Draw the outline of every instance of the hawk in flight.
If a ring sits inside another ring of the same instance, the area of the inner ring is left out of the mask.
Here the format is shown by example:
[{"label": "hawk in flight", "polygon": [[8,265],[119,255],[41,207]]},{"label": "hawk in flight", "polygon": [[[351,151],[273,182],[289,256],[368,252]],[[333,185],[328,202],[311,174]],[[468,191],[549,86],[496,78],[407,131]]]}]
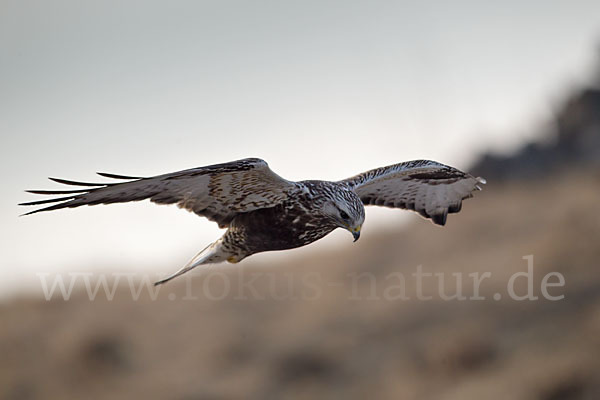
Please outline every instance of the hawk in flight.
[{"label": "hawk in flight", "polygon": [[486,182],[454,168],[434,161],[418,160],[401,163],[371,170],[341,181],[328,181],[310,180],[295,182],[286,180],[274,173],[262,159],[250,158],[242,160],[202,167],[146,178],[99,173],[103,177],[123,181],[111,183],[90,183],[51,178],[54,182],[81,187],[74,190],[30,190],[35,194],[67,196],[19,204],[27,207],[56,202],[51,206],[32,211],[26,214],[89,205],[129,202],[147,199],[159,204],[174,204],[217,223],[220,228],[228,228],[223,236],[200,252],[185,267],[155,284],[162,284],[200,265],[226,261],[236,263],[253,254],[266,251],[290,249],[306,245],[325,236],[337,228],[347,229],[357,241],[365,218],[364,205],[374,205],[413,210],[438,225],[445,225],[447,214],[460,212],[463,199],[472,197],[472,193]]}]

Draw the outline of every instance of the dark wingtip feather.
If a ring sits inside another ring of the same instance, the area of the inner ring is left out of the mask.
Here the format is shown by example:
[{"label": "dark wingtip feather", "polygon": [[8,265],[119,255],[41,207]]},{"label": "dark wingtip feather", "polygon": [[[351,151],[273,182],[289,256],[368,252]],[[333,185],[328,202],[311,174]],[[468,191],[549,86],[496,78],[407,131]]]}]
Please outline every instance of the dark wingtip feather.
[{"label": "dark wingtip feather", "polygon": [[[34,210],[21,215],[22,216],[30,215],[33,214],[44,211],[49,211],[56,210],[64,208],[69,207],[71,202],[69,200],[72,200],[74,198],[65,198],[61,199],[55,199],[52,201],[68,200],[58,204],[51,205],[51,206],[39,209]],[[36,204],[32,204],[37,202],[18,204],[21,205],[34,205],[51,202],[49,201],[43,201]]]},{"label": "dark wingtip feather", "polygon": [[20,203],[17,205],[22,206],[30,206],[39,205],[64,201],[70,200],[74,199],[74,196],[68,196],[66,197],[58,198],[41,200],[29,202]]},{"label": "dark wingtip feather", "polygon": [[443,226],[446,224],[447,217],[447,213],[445,212],[443,213],[434,215],[431,217],[433,222],[438,225]]},{"label": "dark wingtip feather", "polygon": [[91,191],[88,189],[78,189],[76,190],[25,190],[25,192],[35,194],[47,195],[64,194],[65,194],[85,193]]},{"label": "dark wingtip feather", "polygon": [[48,179],[49,179],[55,182],[67,185],[80,186],[107,186],[110,184],[102,183],[97,183],[81,182],[66,180],[65,179],[49,177]]},{"label": "dark wingtip feather", "polygon": [[109,173],[99,172],[96,173],[99,175],[105,177],[114,179],[133,180],[144,179],[141,177],[137,177],[121,175]]},{"label": "dark wingtip feather", "polygon": [[42,209],[38,209],[40,210],[35,210],[19,215],[19,217],[21,217],[37,213],[38,212],[42,211]]},{"label": "dark wingtip feather", "polygon": [[461,211],[462,206],[462,202],[458,202],[458,203],[451,205],[448,210],[449,213],[457,213]]}]

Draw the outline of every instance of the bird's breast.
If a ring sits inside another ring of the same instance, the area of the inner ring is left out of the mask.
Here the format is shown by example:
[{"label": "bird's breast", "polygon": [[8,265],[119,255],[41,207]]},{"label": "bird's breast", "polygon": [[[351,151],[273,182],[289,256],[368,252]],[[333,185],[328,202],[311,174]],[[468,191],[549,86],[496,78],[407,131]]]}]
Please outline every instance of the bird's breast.
[{"label": "bird's breast", "polygon": [[257,210],[237,216],[233,221],[232,228],[243,232],[245,245],[252,254],[263,251],[288,249],[303,246],[323,237],[336,228],[329,221],[299,204],[282,204],[275,207]]}]

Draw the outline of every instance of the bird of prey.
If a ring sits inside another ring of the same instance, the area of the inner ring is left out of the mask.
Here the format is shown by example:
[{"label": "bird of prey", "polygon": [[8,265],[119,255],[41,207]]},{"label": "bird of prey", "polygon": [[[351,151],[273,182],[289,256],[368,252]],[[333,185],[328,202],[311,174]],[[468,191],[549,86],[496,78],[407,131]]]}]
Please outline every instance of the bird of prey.
[{"label": "bird of prey", "polygon": [[147,199],[159,204],[174,204],[217,223],[220,228],[227,228],[223,236],[200,252],[183,268],[155,284],[164,283],[200,265],[224,262],[236,263],[253,254],[268,251],[290,249],[306,245],[322,238],[337,228],[347,229],[357,241],[365,218],[364,204],[413,210],[438,225],[445,225],[447,214],[460,212],[463,199],[470,198],[475,190],[479,190],[486,180],[474,177],[455,168],[430,160],[415,160],[374,169],[340,181],[309,180],[296,182],[286,180],[274,173],[262,159],[248,158],[242,160],[196,168],[145,178],[102,173],[97,174],[118,181],[109,183],[91,183],[49,178],[58,183],[81,187],[74,190],[29,190],[35,194],[67,196],[24,203],[19,205],[34,206],[50,203],[54,204],[25,214],[89,205],[129,202]]}]

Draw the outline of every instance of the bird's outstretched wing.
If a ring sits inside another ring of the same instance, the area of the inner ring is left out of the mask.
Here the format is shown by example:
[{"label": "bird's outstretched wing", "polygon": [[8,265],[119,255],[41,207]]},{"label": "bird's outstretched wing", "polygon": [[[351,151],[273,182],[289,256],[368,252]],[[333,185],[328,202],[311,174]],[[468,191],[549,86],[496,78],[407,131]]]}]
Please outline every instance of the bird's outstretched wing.
[{"label": "bird's outstretched wing", "polygon": [[24,203],[19,205],[31,206],[52,203],[58,203],[47,207],[32,211],[26,214],[79,206],[128,202],[148,199],[159,204],[174,204],[218,223],[220,227],[226,227],[236,214],[274,206],[287,199],[294,184],[276,175],[262,159],[250,158],[227,163],[202,167],[146,178],[141,178],[103,173],[98,174],[105,177],[128,181],[113,183],[97,183],[77,182],[54,178],[49,179],[62,184],[82,187],[75,190],[30,190],[29,193],[50,195],[59,194],[68,196]]},{"label": "bird's outstretched wing", "polygon": [[481,190],[480,184],[486,184],[482,178],[476,178],[455,168],[437,162],[426,160],[414,160],[371,170],[342,181],[352,187],[365,205],[374,205],[413,210],[425,218],[429,218],[436,224],[441,225],[445,224],[448,213],[455,213],[460,211],[463,199],[470,198],[474,190]]}]

